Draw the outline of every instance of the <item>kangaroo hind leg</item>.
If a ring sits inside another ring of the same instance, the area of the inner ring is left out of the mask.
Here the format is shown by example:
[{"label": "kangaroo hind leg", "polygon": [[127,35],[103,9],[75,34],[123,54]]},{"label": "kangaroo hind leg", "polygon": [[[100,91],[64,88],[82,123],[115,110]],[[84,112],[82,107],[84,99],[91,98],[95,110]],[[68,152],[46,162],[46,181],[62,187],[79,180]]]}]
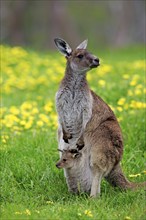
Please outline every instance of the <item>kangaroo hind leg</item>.
[{"label": "kangaroo hind leg", "polygon": [[90,197],[95,197],[100,196],[100,189],[101,181],[103,176],[103,172],[99,169],[96,169],[95,171],[94,167],[92,172],[93,176],[91,188]]}]

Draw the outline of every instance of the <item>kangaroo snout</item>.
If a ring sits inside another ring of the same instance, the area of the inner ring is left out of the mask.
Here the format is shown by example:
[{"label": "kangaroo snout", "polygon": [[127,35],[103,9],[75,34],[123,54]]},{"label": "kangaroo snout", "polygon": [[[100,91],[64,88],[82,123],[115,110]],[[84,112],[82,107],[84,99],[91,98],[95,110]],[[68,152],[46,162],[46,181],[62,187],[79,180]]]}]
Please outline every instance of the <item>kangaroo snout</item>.
[{"label": "kangaroo snout", "polygon": [[56,166],[59,170],[61,168],[60,163],[56,163]]},{"label": "kangaroo snout", "polygon": [[92,60],[92,63],[90,67],[93,68],[95,68],[99,66],[100,64],[99,58],[96,58]]}]

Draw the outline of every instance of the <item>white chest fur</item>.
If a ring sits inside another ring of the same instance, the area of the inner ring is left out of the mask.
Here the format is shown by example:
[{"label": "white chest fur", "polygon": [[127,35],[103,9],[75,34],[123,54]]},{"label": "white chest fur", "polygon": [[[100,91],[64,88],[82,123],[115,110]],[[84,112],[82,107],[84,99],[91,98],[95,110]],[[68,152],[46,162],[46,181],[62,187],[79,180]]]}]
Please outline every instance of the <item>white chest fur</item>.
[{"label": "white chest fur", "polygon": [[81,85],[76,85],[76,87],[73,87],[71,83],[71,86],[67,86],[59,90],[56,95],[56,106],[59,118],[59,124],[63,127],[65,131],[70,133],[71,135],[72,133],[73,140],[80,137],[81,133],[85,130],[86,125],[90,119],[92,114],[92,97],[89,91],[81,87]]}]

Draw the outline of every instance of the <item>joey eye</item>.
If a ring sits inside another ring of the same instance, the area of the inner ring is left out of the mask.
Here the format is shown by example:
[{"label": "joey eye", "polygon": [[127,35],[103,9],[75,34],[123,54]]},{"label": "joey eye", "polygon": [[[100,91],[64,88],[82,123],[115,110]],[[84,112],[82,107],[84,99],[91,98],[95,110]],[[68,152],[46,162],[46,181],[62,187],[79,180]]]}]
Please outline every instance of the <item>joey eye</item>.
[{"label": "joey eye", "polygon": [[84,58],[83,57],[82,53],[81,55],[80,53],[77,57],[80,59]]},{"label": "joey eye", "polygon": [[66,159],[63,159],[63,162],[66,162]]}]

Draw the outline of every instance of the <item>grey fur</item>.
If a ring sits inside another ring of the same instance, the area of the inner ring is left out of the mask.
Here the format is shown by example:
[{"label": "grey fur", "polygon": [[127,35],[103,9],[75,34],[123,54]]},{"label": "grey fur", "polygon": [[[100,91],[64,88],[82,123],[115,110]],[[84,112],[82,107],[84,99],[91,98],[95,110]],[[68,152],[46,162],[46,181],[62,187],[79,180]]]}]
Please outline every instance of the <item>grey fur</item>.
[{"label": "grey fur", "polygon": [[64,150],[66,151],[62,151],[62,155],[60,159],[56,164],[57,168],[64,168],[65,170],[66,175],[66,179],[69,191],[73,193],[78,193],[83,192],[90,193],[92,181],[92,174],[90,169],[88,153],[87,155],[83,149],[82,153],[78,152],[79,153],[71,153],[70,150]]}]

